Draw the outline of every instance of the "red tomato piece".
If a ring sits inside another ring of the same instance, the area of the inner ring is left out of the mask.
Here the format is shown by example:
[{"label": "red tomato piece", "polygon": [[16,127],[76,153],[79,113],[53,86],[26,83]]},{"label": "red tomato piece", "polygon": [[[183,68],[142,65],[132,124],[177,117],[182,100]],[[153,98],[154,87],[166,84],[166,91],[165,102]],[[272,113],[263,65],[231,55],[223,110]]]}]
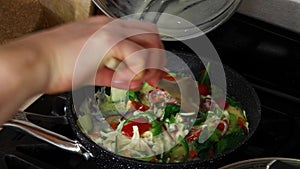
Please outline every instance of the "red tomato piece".
[{"label": "red tomato piece", "polygon": [[201,132],[201,129],[194,127],[193,126],[190,130],[189,134],[186,136],[186,140],[187,142],[191,142],[197,139]]},{"label": "red tomato piece", "polygon": [[199,93],[200,95],[204,95],[205,96],[209,94],[209,89],[206,85],[202,84],[199,84],[198,87]]},{"label": "red tomato piece", "polygon": [[238,122],[238,127],[242,129],[243,129],[244,133],[247,134],[248,134],[248,128],[246,126],[246,120],[244,118],[240,117],[238,117],[237,124]]},{"label": "red tomato piece", "polygon": [[237,121],[239,129],[240,127],[241,129],[243,125],[244,127],[246,123],[246,120],[244,118],[240,117],[238,117]]},{"label": "red tomato piece", "polygon": [[151,162],[157,162],[158,160],[156,156],[153,156]]},{"label": "red tomato piece", "polygon": [[116,130],[119,124],[120,123],[114,121],[110,123],[110,127],[114,130]]},{"label": "red tomato piece", "polygon": [[139,131],[139,133],[141,136],[144,132],[149,131],[152,125],[153,124],[150,124],[146,118],[136,118],[138,119],[134,119],[130,121],[126,124],[124,125],[122,129],[122,133],[126,136],[131,138],[133,135],[133,126],[137,126]]},{"label": "red tomato piece", "polygon": [[197,150],[193,149],[192,148],[189,152],[188,160],[189,159],[193,159],[198,157],[198,153]]},{"label": "red tomato piece", "polygon": [[134,109],[142,111],[145,111],[149,109],[149,106],[147,106],[141,103],[131,100],[131,103],[134,108]]},{"label": "red tomato piece", "polygon": [[167,75],[163,78],[170,81],[175,81],[176,80],[175,77],[174,77],[170,75]]},{"label": "red tomato piece", "polygon": [[105,119],[108,123],[112,129],[116,130],[116,129],[119,124],[119,120],[123,117],[120,115],[110,115],[105,118]]},{"label": "red tomato piece", "polygon": [[224,123],[219,123],[217,127],[218,130],[223,131],[225,127]]}]

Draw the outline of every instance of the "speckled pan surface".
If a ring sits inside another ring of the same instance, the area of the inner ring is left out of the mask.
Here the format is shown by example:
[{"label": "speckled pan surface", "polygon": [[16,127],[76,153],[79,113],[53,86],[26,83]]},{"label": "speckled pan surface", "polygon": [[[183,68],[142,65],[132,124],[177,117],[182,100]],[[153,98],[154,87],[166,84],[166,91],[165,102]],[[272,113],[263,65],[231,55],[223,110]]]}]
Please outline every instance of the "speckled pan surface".
[{"label": "speckled pan surface", "polygon": [[[99,168],[135,168],[139,169],[160,168],[176,169],[189,168],[209,168],[215,164],[213,163],[226,157],[227,154],[232,153],[242,146],[253,134],[258,126],[260,121],[261,113],[260,102],[254,90],[250,85],[244,78],[229,67],[225,66],[225,72],[227,80],[227,93],[231,96],[233,96],[240,100],[247,112],[247,117],[249,121],[249,134],[245,140],[241,142],[234,148],[219,155],[214,156],[213,158],[195,161],[180,163],[157,163],[145,162],[124,157],[116,155],[103,149],[92,141],[81,132],[79,127],[76,124],[76,118],[73,107],[72,103],[72,99],[70,95],[67,105],[67,115],[71,125],[78,139],[85,147],[91,151],[95,156],[92,160],[96,160],[99,164]],[[189,54],[185,54],[181,53],[180,56],[187,58],[188,64],[191,68],[195,68],[194,74],[196,75],[198,71],[197,71],[201,66],[198,62],[193,59],[193,55]],[[76,91],[83,96],[83,99],[85,94],[83,89]]]}]

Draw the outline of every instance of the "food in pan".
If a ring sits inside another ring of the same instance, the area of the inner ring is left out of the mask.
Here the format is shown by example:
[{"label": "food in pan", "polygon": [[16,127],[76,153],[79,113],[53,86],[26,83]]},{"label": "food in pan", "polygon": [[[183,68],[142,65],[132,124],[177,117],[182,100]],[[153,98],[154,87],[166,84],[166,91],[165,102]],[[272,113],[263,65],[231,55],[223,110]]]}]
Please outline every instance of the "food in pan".
[{"label": "food in pan", "polygon": [[[153,87],[146,83],[144,85],[140,91],[127,91],[114,88],[109,88],[111,93],[107,93],[105,88],[101,88],[96,94],[97,106],[93,108],[90,99],[86,101],[82,104],[81,109],[84,115],[78,117],[78,123],[89,138],[102,147],[117,154],[124,156],[146,161],[170,163],[182,162],[208,158],[232,148],[245,139],[249,131],[246,113],[240,102],[233,97],[228,95],[226,99],[212,98],[211,94],[211,90],[214,86],[209,84],[207,72],[203,72],[199,82],[200,103],[198,112],[182,112],[180,103],[170,95],[163,89]],[[166,79],[171,80],[179,78],[176,74],[170,74]]]}]

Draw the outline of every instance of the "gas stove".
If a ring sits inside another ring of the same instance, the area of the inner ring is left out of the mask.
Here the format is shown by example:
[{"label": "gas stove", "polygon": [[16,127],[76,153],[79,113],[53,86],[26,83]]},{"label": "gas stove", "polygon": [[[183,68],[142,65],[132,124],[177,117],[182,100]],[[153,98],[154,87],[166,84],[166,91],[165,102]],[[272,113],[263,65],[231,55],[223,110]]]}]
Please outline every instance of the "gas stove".
[{"label": "gas stove", "polygon": [[[207,35],[216,48],[223,63],[235,70],[247,79],[255,89],[258,95],[262,105],[262,116],[260,124],[257,130],[247,143],[236,152],[229,154],[226,160],[220,162],[216,168],[238,161],[255,158],[268,157],[281,157],[296,158],[300,159],[300,136],[299,132],[300,128],[300,114],[299,110],[300,100],[300,90],[297,89],[300,84],[300,57],[299,53],[300,45],[300,34],[266,23],[239,13],[237,13],[225,23]],[[37,139],[27,134],[11,128],[5,128],[0,131],[0,169],[28,169],[85,168],[101,168],[101,162],[92,159],[88,160],[79,155],[64,151],[45,142]],[[28,120],[40,126],[73,139],[75,138],[69,125],[64,121],[56,118],[64,115],[65,100],[66,98],[65,93],[53,95],[43,95],[24,111],[39,114],[39,116],[27,114]],[[43,115],[50,115],[54,119],[45,119]]]}]

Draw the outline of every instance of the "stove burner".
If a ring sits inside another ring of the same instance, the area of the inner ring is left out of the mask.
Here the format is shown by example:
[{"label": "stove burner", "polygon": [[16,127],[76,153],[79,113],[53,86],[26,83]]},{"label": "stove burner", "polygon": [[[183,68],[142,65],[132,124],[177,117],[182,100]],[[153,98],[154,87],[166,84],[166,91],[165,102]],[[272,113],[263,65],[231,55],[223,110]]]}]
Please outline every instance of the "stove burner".
[{"label": "stove burner", "polygon": [[[83,156],[64,151],[58,148],[37,139],[31,136],[9,128],[5,128],[0,133],[0,166],[3,165],[8,169],[21,169],[60,168],[85,168],[89,166],[92,168],[97,168],[97,162],[92,160],[85,160]],[[299,144],[300,138],[298,131],[300,130],[300,126],[297,122],[300,118],[295,118],[283,112],[273,109],[269,107],[263,106],[261,111],[263,112],[261,122],[257,130],[249,141],[235,153],[229,155],[229,157],[220,162],[219,167],[233,162],[252,158],[267,157],[283,157],[300,158],[299,152],[300,148],[297,144]],[[68,125],[61,125],[57,124],[47,128],[58,133],[71,136],[72,130]],[[35,103],[49,103],[50,100],[54,105],[59,97],[60,96],[44,95]],[[38,122],[41,125],[46,122]]]}]

